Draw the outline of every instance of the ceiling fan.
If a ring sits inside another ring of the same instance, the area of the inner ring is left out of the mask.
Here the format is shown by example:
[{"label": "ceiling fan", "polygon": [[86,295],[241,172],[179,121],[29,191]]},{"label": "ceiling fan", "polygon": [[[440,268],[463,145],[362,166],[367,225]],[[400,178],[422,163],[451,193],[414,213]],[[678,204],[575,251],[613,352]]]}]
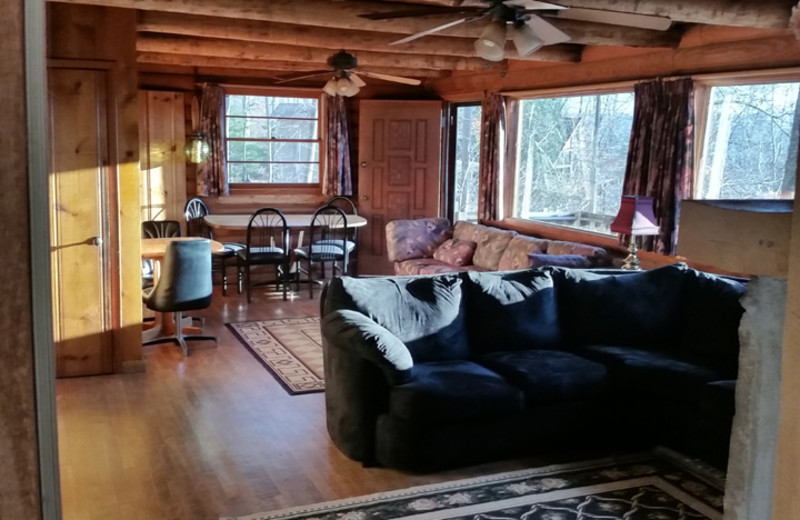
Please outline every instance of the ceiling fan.
[{"label": "ceiling fan", "polygon": [[475,49],[479,56],[490,61],[501,61],[504,57],[509,25],[511,29],[511,38],[519,56],[524,57],[534,52],[544,45],[551,45],[570,41],[570,36],[545,19],[545,17],[562,18],[591,22],[642,28],[654,30],[668,30],[672,24],[669,18],[595,9],[571,8],[552,3],[535,0],[461,0],[456,7],[436,6],[431,5],[389,12],[363,14],[358,16],[373,20],[384,20],[442,14],[460,15],[454,20],[392,42],[393,45],[403,44],[461,24],[487,18],[492,19],[475,42]]},{"label": "ceiling fan", "polygon": [[[327,59],[327,63],[331,70],[313,72],[305,75],[285,79],[275,82],[279,84],[333,74],[323,88],[324,92],[332,96],[341,96],[350,97],[355,96],[366,83],[360,78],[359,74],[371,78],[408,85],[416,86],[421,84],[421,80],[368,71],[359,68],[357,58],[351,53],[341,50],[332,55]],[[358,75],[354,70],[358,69]]]}]

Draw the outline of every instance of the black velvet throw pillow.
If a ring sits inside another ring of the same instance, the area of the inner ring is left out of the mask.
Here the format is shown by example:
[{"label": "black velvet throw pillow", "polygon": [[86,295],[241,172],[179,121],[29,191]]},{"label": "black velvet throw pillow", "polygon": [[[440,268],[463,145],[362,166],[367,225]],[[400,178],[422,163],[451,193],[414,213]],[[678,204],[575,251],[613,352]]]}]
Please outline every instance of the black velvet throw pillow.
[{"label": "black velvet throw pillow", "polygon": [[491,352],[536,349],[557,349],[562,346],[554,284],[549,272],[538,270],[523,270],[500,273],[471,272],[465,273],[465,289],[470,344],[472,352],[477,354]]}]

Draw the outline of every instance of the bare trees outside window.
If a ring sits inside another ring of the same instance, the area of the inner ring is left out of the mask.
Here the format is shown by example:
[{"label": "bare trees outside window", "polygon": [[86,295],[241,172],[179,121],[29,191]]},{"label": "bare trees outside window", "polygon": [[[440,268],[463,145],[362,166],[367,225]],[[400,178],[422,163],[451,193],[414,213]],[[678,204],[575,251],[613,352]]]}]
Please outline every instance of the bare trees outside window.
[{"label": "bare trees outside window", "polygon": [[311,98],[245,95],[226,95],[226,136],[228,180],[231,184],[319,184],[320,170],[319,98]]},{"label": "bare trees outside window", "polygon": [[800,83],[794,82],[711,87],[704,143],[696,189],[696,197],[703,199],[792,199],[794,195],[798,144],[800,137]]},{"label": "bare trees outside window", "polygon": [[619,209],[633,117],[634,95],[631,91],[619,93],[532,99],[521,100],[520,110],[516,189],[515,216],[600,233],[610,233],[609,225]]},{"label": "bare trees outside window", "polygon": [[462,220],[478,221],[478,188],[481,124],[481,105],[457,106],[455,110],[456,123],[455,128],[455,147],[453,201],[453,221]]}]

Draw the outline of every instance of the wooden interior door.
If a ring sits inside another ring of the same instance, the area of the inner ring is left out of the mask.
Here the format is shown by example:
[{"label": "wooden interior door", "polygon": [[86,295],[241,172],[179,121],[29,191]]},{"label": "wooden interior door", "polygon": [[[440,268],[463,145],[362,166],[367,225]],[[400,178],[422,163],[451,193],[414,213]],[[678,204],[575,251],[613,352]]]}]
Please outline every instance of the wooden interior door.
[{"label": "wooden interior door", "polygon": [[359,160],[358,185],[359,213],[367,219],[367,225],[359,233],[358,262],[360,274],[385,274],[393,272],[386,253],[385,224],[392,220],[440,216],[440,186],[442,103],[438,101],[402,101],[362,100],[360,104],[359,129]]},{"label": "wooden interior door", "polygon": [[57,376],[73,376],[109,373],[113,371],[112,340],[113,318],[118,286],[114,281],[118,276],[112,240],[112,210],[109,206],[109,190],[115,189],[115,183],[110,182],[109,141],[114,138],[109,129],[107,70],[51,68],[49,72],[51,170],[50,177],[52,293]]}]

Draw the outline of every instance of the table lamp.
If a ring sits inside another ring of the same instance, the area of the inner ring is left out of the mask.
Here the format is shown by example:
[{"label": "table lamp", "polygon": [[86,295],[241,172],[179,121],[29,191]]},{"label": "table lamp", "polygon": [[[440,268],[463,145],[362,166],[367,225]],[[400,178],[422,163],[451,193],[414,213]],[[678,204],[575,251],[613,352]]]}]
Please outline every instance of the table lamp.
[{"label": "table lamp", "polygon": [[611,232],[629,235],[630,239],[628,249],[629,253],[621,269],[632,270],[640,270],[640,262],[637,256],[637,247],[635,241],[635,236],[654,235],[659,234],[659,228],[653,210],[653,197],[623,195],[619,211],[611,226]]}]

